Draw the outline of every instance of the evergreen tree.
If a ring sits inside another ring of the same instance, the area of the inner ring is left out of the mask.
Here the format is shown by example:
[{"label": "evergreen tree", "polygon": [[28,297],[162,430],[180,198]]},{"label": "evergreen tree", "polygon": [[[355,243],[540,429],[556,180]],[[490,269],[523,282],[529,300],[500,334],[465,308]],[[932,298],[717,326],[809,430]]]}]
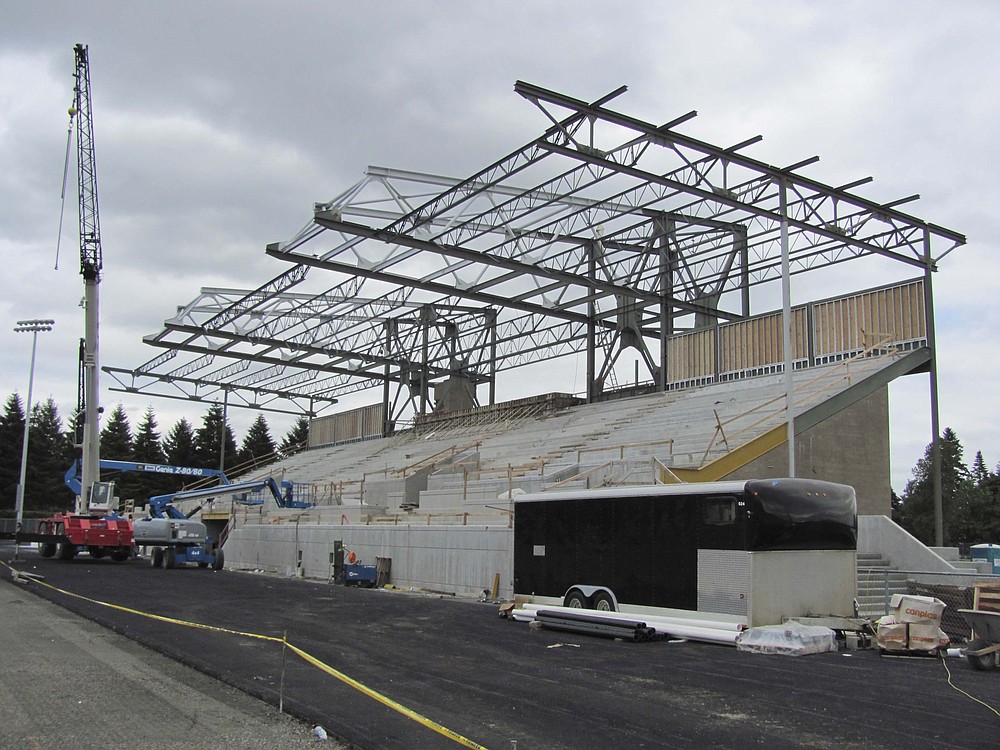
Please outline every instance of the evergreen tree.
[{"label": "evergreen tree", "polygon": [[24,504],[25,511],[65,510],[72,506],[73,496],[64,483],[64,475],[75,458],[73,446],[64,432],[61,418],[54,400],[50,397],[44,402],[35,404],[32,408],[29,432],[28,465]]},{"label": "evergreen tree", "polygon": [[981,486],[989,474],[981,451],[977,451],[970,471],[973,480],[977,486]]},{"label": "evergreen tree", "polygon": [[122,403],[118,403],[100,433],[100,452],[103,459],[123,461],[129,461],[132,457],[132,432],[125,409]]},{"label": "evergreen tree", "polygon": [[76,448],[78,453],[82,452],[85,413],[78,408],[74,408],[67,422],[66,429],[66,433],[67,437]]},{"label": "evergreen tree", "polygon": [[890,497],[891,519],[896,523],[902,525],[903,511],[903,504],[902,499],[898,496],[894,490],[890,488]]},{"label": "evergreen tree", "polygon": [[271,460],[276,450],[276,446],[270,434],[267,423],[263,415],[259,414],[256,420],[252,423],[245,436],[239,454],[239,461],[242,467],[248,470],[263,462]]},{"label": "evergreen tree", "polygon": [[300,416],[286,435],[282,442],[279,450],[282,455],[286,457],[291,455],[307,447],[309,430],[309,422],[307,416]]},{"label": "evergreen tree", "polygon": [[981,495],[981,506],[978,526],[979,536],[979,542],[1000,543],[1000,465],[998,465],[997,470],[986,474],[978,485]]},{"label": "evergreen tree", "polygon": [[[139,425],[136,429],[132,445],[132,459],[138,463],[165,464],[167,460],[161,443],[154,411],[152,406],[148,406]],[[132,485],[135,493],[134,499],[137,506],[143,505],[152,496],[167,493],[180,487],[170,475],[138,472],[134,474]]]},{"label": "evergreen tree", "polygon": [[0,510],[14,509],[16,502],[16,493],[20,475],[20,462],[23,442],[24,422],[24,413],[22,401],[17,393],[13,393],[7,399],[3,413],[0,417]]},{"label": "evergreen tree", "polygon": [[970,476],[962,484],[954,499],[949,522],[945,524],[949,534],[946,538],[948,546],[958,546],[963,554],[967,554],[969,547],[973,544],[985,541],[982,537],[987,519],[985,515],[987,496],[986,492],[975,483]]},{"label": "evergreen tree", "polygon": [[166,457],[166,463],[176,466],[193,467],[196,461],[195,450],[195,436],[192,426],[185,418],[181,418],[171,429],[164,440],[164,450]]},{"label": "evergreen tree", "polygon": [[[106,421],[100,433],[100,456],[102,460],[128,461],[132,460],[132,432],[124,405],[119,402]],[[123,500],[136,498],[136,489],[138,481],[135,473],[126,473],[118,471],[100,470],[100,481],[115,481],[115,495]]]},{"label": "evergreen tree", "polygon": [[132,456],[136,462],[163,464],[167,460],[160,442],[160,434],[157,430],[157,421],[152,406],[148,406],[139,425],[136,429],[132,444]]},{"label": "evergreen tree", "polygon": [[[974,494],[975,485],[963,460],[963,448],[952,428],[946,428],[940,439],[942,496],[944,542],[948,545],[966,542],[974,520],[976,501]],[[902,525],[919,539],[928,544],[935,544],[935,526],[934,515],[932,445],[928,445],[923,458],[919,460],[913,471],[913,478],[907,483],[901,502],[900,519]]]},{"label": "evergreen tree", "polygon": [[196,431],[194,443],[195,455],[195,461],[192,465],[204,468],[219,468],[222,447],[224,444],[224,463],[223,470],[228,472],[229,468],[236,465],[239,459],[237,446],[234,435],[228,421],[224,419],[223,407],[219,404],[212,404],[208,409],[203,419],[202,426]]}]

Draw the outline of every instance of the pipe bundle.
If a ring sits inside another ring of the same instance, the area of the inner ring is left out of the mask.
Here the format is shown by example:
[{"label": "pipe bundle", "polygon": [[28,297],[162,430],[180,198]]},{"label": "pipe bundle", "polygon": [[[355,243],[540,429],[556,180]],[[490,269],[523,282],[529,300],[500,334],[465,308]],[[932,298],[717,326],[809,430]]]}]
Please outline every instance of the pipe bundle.
[{"label": "pipe bundle", "polygon": [[[579,617],[583,617],[602,620],[609,623],[618,622],[622,623],[626,629],[634,629],[639,626],[651,630],[658,636],[668,636],[676,638],[727,645],[735,645],[737,636],[746,626],[740,623],[663,615],[638,615],[633,613],[613,612],[600,612],[575,608],[534,604],[526,604],[523,608],[513,610],[512,617],[518,621],[539,621],[545,626],[552,627],[557,615],[564,615],[564,621],[568,623]],[[539,616],[540,609],[544,611],[545,615]],[[587,632],[581,628],[574,632]],[[637,640],[646,638],[632,638]]]}]

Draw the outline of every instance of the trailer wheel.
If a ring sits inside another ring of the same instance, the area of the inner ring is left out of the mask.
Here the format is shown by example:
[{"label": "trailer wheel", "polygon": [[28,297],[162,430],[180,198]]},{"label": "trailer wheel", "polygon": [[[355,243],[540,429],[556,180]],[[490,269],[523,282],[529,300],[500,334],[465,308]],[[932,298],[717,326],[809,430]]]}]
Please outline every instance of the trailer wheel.
[{"label": "trailer wheel", "polygon": [[167,547],[164,551],[164,558],[163,562],[166,569],[172,569],[176,567],[177,563],[177,556],[175,548],[171,547]]},{"label": "trailer wheel", "polygon": [[124,562],[130,557],[130,548],[122,546],[114,548],[111,550],[109,555],[112,561],[117,562]]},{"label": "trailer wheel", "polygon": [[59,559],[66,561],[71,560],[75,557],[77,550],[76,545],[69,542],[59,543],[58,554]]},{"label": "trailer wheel", "polygon": [[160,568],[163,564],[163,549],[159,547],[153,547],[150,552],[150,563],[152,568]]},{"label": "trailer wheel", "polygon": [[100,559],[104,557],[106,553],[106,549],[102,547],[92,546],[88,546],[87,550],[90,556],[95,559]]},{"label": "trailer wheel", "polygon": [[600,591],[595,593],[593,599],[593,608],[600,611],[609,612],[615,612],[615,605],[612,596],[607,591]]},{"label": "trailer wheel", "polygon": [[215,557],[212,566],[213,570],[218,571],[223,569],[224,565],[224,551],[220,548],[215,551]]},{"label": "trailer wheel", "polygon": [[574,589],[567,594],[564,602],[564,606],[572,608],[589,608],[589,603],[588,599],[581,591]]},{"label": "trailer wheel", "polygon": [[42,558],[49,558],[53,557],[56,553],[57,547],[56,543],[42,543],[39,552]]},{"label": "trailer wheel", "polygon": [[[978,655],[966,653],[966,657],[972,667],[977,670],[982,671],[987,671],[995,667],[995,654]],[[967,651],[976,651],[985,648],[991,644],[987,641],[980,639],[976,639],[967,644]]]}]

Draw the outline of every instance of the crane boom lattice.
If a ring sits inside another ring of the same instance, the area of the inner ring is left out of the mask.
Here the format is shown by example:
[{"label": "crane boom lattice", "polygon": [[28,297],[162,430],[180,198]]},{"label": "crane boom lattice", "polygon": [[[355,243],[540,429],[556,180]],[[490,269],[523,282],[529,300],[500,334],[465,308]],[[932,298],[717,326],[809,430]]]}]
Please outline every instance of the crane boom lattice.
[{"label": "crane boom lattice", "polygon": [[86,511],[92,485],[100,479],[99,394],[99,285],[103,262],[99,222],[98,199],[88,47],[79,43],[75,48],[75,75],[74,100],[70,112],[76,123],[78,164],[80,252],[81,256],[81,273],[84,279],[85,337],[81,351],[82,403],[82,478],[78,512]]}]

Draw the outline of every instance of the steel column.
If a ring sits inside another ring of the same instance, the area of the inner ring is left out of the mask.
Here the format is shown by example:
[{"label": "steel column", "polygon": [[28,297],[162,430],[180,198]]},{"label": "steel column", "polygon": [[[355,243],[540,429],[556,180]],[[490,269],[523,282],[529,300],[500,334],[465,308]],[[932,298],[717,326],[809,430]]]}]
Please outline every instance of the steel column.
[{"label": "steel column", "polygon": [[792,320],[791,314],[790,261],[787,209],[787,184],[784,178],[779,178],[781,224],[782,313],[782,336],[784,355],[784,372],[788,453],[788,477],[796,477],[794,410],[793,358],[791,330]]}]

